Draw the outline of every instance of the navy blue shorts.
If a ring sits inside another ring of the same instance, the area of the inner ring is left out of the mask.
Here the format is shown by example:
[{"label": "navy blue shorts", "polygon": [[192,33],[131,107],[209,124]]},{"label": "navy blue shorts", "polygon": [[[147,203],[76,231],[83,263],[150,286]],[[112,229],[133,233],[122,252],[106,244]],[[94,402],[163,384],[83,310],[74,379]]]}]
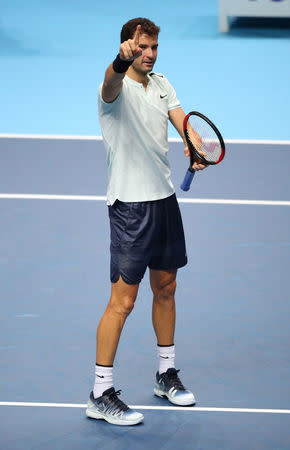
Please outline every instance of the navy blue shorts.
[{"label": "navy blue shorts", "polygon": [[178,203],[175,193],[168,198],[154,201],[140,202],[122,202],[118,200],[111,206],[109,206],[109,212],[111,235],[111,243],[110,247],[111,255],[111,282],[116,283],[121,275],[124,281],[129,284],[136,284],[140,283],[145,273],[147,267],[157,270],[173,270],[187,265],[187,259],[183,226]]}]

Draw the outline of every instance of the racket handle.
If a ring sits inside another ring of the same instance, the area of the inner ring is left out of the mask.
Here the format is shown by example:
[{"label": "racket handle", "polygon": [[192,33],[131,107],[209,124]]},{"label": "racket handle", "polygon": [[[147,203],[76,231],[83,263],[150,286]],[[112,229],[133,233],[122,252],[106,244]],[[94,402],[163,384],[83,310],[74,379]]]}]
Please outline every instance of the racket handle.
[{"label": "racket handle", "polygon": [[188,191],[190,187],[192,181],[195,174],[195,171],[191,171],[188,169],[186,173],[183,181],[180,187],[184,191]]}]

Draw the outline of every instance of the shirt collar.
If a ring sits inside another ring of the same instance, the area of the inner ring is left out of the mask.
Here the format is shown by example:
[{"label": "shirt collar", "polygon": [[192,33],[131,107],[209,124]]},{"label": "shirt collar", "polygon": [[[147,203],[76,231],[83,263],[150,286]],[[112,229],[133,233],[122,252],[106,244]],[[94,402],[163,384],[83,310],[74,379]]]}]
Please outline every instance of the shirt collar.
[{"label": "shirt collar", "polygon": [[[125,75],[125,77],[126,81],[133,85],[140,87],[144,88],[143,87],[143,83],[140,83],[136,81],[129,77],[130,76]],[[148,87],[149,83],[150,85],[151,79],[149,76],[151,74],[147,74],[148,83],[147,86]]]}]

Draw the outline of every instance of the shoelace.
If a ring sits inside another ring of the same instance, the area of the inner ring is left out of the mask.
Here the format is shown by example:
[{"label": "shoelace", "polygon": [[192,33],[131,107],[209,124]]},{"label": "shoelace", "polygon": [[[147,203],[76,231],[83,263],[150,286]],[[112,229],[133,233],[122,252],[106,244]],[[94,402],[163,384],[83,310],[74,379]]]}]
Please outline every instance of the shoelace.
[{"label": "shoelace", "polygon": [[128,410],[129,408],[123,401],[118,398],[118,397],[121,393],[121,389],[110,394],[109,393],[108,400],[107,409],[111,411],[112,412],[124,412]]},{"label": "shoelace", "polygon": [[172,385],[172,387],[173,387],[179,390],[184,390],[185,392],[185,388],[182,383],[178,376],[179,371],[180,373],[180,368],[179,370],[169,372],[171,373],[169,374],[167,374],[168,379]]}]

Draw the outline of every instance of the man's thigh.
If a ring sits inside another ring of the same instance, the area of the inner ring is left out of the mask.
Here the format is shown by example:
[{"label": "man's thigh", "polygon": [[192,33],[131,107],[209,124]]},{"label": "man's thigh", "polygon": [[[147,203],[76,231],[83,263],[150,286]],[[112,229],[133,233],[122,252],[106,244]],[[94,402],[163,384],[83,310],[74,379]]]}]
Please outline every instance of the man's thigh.
[{"label": "man's thigh", "polygon": [[128,299],[134,302],[137,296],[139,287],[139,284],[129,284],[124,281],[121,275],[120,276],[117,282],[113,283],[111,283],[111,299],[114,300]]},{"label": "man's thigh", "polygon": [[177,269],[169,270],[164,270],[166,271],[160,270],[150,269],[150,283],[153,293],[167,288],[170,286],[175,285],[177,276]]}]

